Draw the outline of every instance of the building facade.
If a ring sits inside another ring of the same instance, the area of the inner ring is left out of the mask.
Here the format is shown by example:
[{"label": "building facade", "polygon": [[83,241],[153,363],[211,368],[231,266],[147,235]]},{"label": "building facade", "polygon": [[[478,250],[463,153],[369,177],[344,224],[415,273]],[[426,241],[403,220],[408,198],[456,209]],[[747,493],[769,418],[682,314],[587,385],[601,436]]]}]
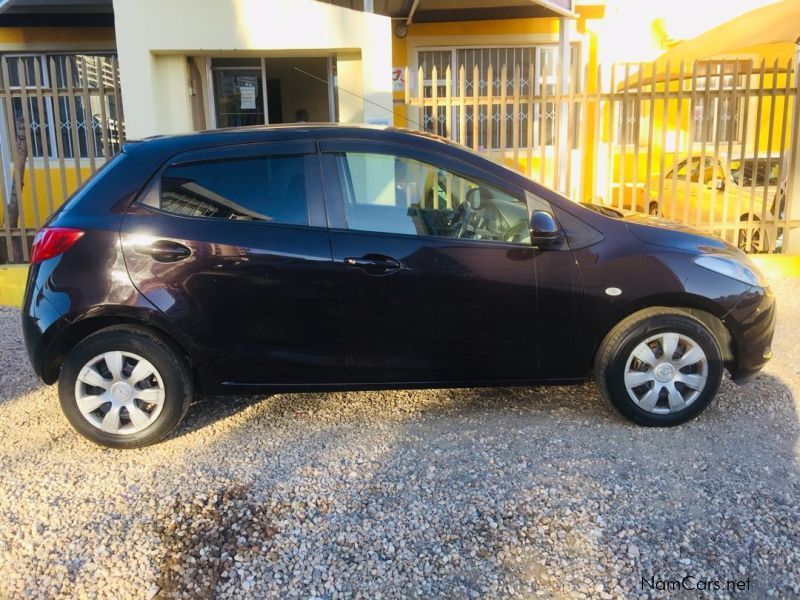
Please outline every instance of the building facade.
[{"label": "building facade", "polygon": [[[665,172],[702,144],[736,147],[746,129],[775,129],[774,135],[760,135],[752,153],[790,159],[792,136],[782,135],[796,110],[790,91],[797,88],[791,65],[769,71],[773,59],[784,65],[795,56],[792,1],[732,0],[725,10],[680,0],[665,4],[627,0],[169,0],[0,0],[0,147],[3,202],[0,208],[0,259],[8,260],[15,242],[23,251],[44,219],[129,139],[206,129],[306,121],[365,122],[429,130],[472,147],[525,172],[577,200],[590,200],[646,210],[653,191],[648,179],[656,164]],[[772,103],[738,92],[745,84],[769,97],[771,87],[783,91]],[[682,80],[678,80],[680,59],[693,58],[697,73]],[[767,61],[766,73],[759,79],[761,60]],[[712,98],[698,92],[713,87]],[[753,25],[741,36],[744,20]]]}]

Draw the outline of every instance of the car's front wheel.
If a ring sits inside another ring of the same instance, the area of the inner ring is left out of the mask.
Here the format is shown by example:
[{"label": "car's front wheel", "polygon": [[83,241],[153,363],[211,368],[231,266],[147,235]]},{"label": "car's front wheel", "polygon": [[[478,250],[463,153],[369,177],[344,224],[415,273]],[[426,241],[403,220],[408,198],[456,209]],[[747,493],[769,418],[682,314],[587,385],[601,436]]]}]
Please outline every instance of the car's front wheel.
[{"label": "car's front wheel", "polygon": [[66,358],[59,377],[59,394],[62,410],[73,427],[86,438],[100,445],[117,448],[134,448],[156,443],[171,433],[185,415],[192,397],[192,381],[186,359],[167,341],[145,328],[131,327],[112,327],[93,334],[75,346]]},{"label": "car's front wheel", "polygon": [[654,308],[641,311],[625,319],[610,332],[599,348],[595,365],[595,378],[602,395],[622,415],[637,423],[648,426],[672,426],[688,421],[704,410],[716,394],[722,377],[723,365],[719,343],[705,324],[687,312],[668,308]]}]

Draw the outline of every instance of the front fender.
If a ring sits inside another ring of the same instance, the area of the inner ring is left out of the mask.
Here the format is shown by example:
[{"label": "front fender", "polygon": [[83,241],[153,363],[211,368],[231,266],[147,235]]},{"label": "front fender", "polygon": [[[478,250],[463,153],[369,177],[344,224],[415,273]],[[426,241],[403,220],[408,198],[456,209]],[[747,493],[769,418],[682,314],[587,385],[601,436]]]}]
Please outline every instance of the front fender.
[{"label": "front fender", "polygon": [[[616,255],[598,254],[596,248],[592,247],[575,252],[583,279],[585,295],[581,321],[583,343],[576,348],[575,364],[591,368],[596,349],[609,332],[626,317],[644,308],[658,306],[692,309],[710,314],[731,329],[726,322],[728,315],[751,290],[751,286],[699,267],[693,261],[695,254],[651,247],[649,252],[621,252]],[[608,288],[618,288],[619,295],[611,295],[617,291]],[[633,276],[644,272],[647,276]]]}]

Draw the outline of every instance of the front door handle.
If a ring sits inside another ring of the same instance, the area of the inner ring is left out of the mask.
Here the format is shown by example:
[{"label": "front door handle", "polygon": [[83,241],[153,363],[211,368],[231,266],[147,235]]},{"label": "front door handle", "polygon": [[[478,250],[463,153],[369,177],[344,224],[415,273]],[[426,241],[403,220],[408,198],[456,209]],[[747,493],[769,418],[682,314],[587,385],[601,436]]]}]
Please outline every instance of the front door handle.
[{"label": "front door handle", "polygon": [[393,258],[387,256],[376,254],[368,254],[362,257],[348,257],[344,259],[345,265],[351,268],[360,269],[366,273],[372,275],[381,275],[395,272],[401,268],[400,262]]},{"label": "front door handle", "polygon": [[176,262],[186,259],[191,255],[191,250],[186,246],[177,242],[162,239],[153,241],[135,248],[136,252],[142,254],[150,256],[156,261],[165,263]]}]

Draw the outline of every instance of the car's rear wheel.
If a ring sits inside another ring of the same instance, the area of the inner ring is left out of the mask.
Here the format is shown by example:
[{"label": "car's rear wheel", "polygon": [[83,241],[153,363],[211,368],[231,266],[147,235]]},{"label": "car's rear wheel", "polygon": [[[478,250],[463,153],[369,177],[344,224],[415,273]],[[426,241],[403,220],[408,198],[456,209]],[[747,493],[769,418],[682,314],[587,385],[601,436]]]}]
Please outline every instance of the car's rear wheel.
[{"label": "car's rear wheel", "polygon": [[716,394],[722,377],[723,365],[719,343],[705,324],[687,312],[669,308],[654,308],[641,311],[625,319],[611,331],[601,345],[596,358],[595,377],[602,396],[621,414],[634,422],[648,426],[672,426],[688,421],[704,410]]},{"label": "car's rear wheel", "polygon": [[186,359],[174,346],[148,329],[136,327],[114,327],[99,331],[76,345],[66,358],[59,377],[59,395],[63,412],[74,428],[88,439],[100,445],[117,448],[131,448],[144,446],[160,441],[173,431],[186,413],[192,396],[192,383]]}]

